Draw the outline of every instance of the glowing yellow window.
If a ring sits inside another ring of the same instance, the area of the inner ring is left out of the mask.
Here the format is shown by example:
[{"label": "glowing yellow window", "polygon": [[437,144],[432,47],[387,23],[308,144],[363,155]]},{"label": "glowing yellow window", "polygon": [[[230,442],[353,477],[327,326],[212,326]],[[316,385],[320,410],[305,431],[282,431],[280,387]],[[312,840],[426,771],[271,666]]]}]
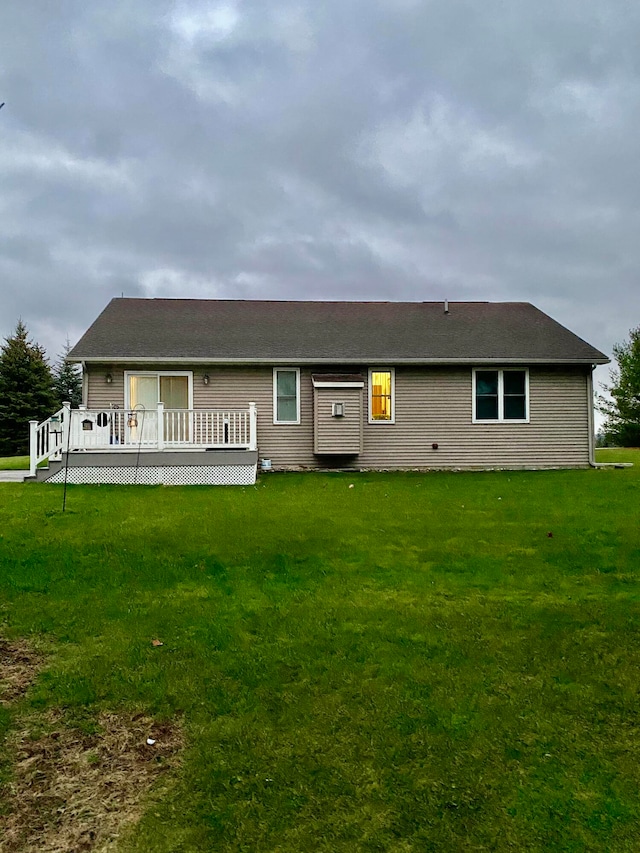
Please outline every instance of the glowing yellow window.
[{"label": "glowing yellow window", "polygon": [[392,421],[393,417],[392,406],[392,371],[371,371],[371,380],[370,384],[371,394],[370,402],[371,420],[378,421]]}]

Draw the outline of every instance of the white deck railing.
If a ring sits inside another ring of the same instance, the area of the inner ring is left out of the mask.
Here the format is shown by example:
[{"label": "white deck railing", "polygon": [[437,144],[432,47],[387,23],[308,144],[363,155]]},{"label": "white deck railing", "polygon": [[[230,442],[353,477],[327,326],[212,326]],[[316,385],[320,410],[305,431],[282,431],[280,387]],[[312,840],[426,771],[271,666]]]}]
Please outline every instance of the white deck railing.
[{"label": "white deck railing", "polygon": [[34,477],[38,463],[46,459],[59,459],[62,453],[63,439],[69,420],[70,403],[64,403],[62,409],[43,422],[30,421],[30,474]]},{"label": "white deck railing", "polygon": [[257,412],[255,403],[250,403],[247,410],[183,410],[165,409],[161,402],[155,409],[145,409],[141,407],[131,410],[122,409],[90,410],[83,408],[72,410],[67,402],[61,410],[41,424],[36,421],[30,421],[30,474],[35,475],[37,465],[45,459],[59,459],[65,450],[76,451],[107,450],[115,452],[122,450],[147,449],[165,450],[172,449],[257,449]]}]

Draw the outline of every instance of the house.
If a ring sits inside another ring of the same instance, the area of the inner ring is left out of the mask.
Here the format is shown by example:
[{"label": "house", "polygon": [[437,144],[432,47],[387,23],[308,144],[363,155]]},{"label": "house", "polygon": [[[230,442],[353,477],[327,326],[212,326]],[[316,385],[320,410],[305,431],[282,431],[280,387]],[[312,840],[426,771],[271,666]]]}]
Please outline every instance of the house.
[{"label": "house", "polygon": [[142,299],[114,298],[69,354],[70,361],[82,363],[84,411],[62,410],[44,424],[32,423],[32,470],[44,458],[58,460],[38,477],[77,482],[253,483],[257,465],[275,470],[332,468],[389,469],[457,469],[587,467],[593,460],[593,366],[609,362],[606,356],[529,303],[449,302],[342,302]]}]

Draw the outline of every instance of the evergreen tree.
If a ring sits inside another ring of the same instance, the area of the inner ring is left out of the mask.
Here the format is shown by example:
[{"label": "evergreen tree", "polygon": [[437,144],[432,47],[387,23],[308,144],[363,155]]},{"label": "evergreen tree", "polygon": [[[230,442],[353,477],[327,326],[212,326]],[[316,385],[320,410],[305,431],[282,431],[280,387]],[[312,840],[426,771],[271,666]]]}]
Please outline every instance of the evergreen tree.
[{"label": "evergreen tree", "polygon": [[54,390],[57,403],[57,409],[61,407],[63,402],[70,401],[72,408],[78,408],[82,401],[82,377],[78,365],[67,363],[66,358],[71,348],[68,338],[63,351],[59,356],[53,371]]},{"label": "evergreen tree", "polygon": [[0,349],[0,456],[28,454],[29,444],[29,430],[28,421],[34,419],[42,421],[56,411],[56,405],[51,371],[43,348],[29,340],[27,329],[20,319],[13,335],[6,338],[4,345]]},{"label": "evergreen tree", "polygon": [[629,340],[614,346],[613,351],[618,366],[610,371],[612,384],[604,387],[609,393],[612,399],[608,400],[600,395],[599,408],[606,416],[604,428],[608,442],[625,447],[640,447],[640,327],[631,330]]}]

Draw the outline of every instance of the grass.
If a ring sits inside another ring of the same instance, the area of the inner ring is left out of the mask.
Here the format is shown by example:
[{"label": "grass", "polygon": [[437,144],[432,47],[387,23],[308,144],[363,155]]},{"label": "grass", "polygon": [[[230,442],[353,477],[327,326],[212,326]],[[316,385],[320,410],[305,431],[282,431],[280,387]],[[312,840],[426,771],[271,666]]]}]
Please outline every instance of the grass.
[{"label": "grass", "polygon": [[[74,725],[90,728],[103,713],[140,712],[159,721],[180,720],[186,741],[181,769],[150,798],[138,826],[121,841],[121,850],[142,853],[214,851],[636,851],[639,815],[640,749],[637,676],[640,665],[640,530],[638,507],[640,468],[539,472],[263,475],[256,488],[69,487],[66,513],[62,515],[60,486],[0,484],[0,632],[11,639],[30,638],[46,654],[47,664],[28,694],[0,717],[7,734],[19,727],[21,716],[63,711]],[[624,452],[625,460],[640,462],[640,451]]]},{"label": "grass", "polygon": [[636,449],[612,448],[600,448],[596,450],[596,462],[631,462],[635,464],[640,464],[640,450]]},{"label": "grass", "polygon": [[30,464],[29,456],[15,456],[13,457],[0,457],[0,471],[5,470],[29,470]]}]

